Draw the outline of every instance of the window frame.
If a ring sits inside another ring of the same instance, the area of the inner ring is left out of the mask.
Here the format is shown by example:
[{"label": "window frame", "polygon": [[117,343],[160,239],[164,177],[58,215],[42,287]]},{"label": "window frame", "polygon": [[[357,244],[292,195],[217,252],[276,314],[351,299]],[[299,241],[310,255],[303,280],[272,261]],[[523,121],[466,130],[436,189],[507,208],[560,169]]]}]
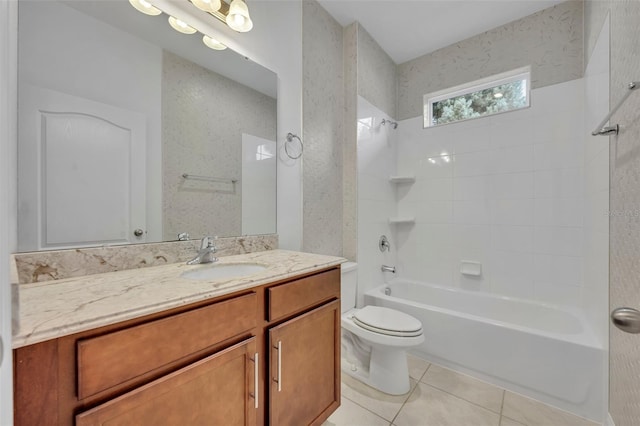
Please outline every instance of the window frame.
[{"label": "window frame", "polygon": [[[431,128],[481,118],[487,117],[508,112],[515,111],[530,107],[531,97],[531,67],[527,66],[516,69],[484,78],[460,85],[441,90],[423,95],[423,129]],[[458,97],[502,85],[523,80],[525,81],[526,91],[526,100],[524,106],[503,111],[486,114],[478,117],[471,117],[439,124],[433,124],[433,104],[440,101]]]}]

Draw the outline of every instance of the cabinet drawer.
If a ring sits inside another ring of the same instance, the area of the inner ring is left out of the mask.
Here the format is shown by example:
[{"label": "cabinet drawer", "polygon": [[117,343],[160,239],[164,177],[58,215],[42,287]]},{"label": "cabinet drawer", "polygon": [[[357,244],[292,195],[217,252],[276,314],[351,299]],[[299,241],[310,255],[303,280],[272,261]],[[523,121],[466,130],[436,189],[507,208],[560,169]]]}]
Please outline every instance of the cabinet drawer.
[{"label": "cabinet drawer", "polygon": [[244,426],[256,423],[257,409],[254,398],[256,381],[254,375],[255,337],[215,354],[87,411],[76,416],[76,426],[123,425],[213,425]]},{"label": "cabinet drawer", "polygon": [[267,289],[268,295],[268,321],[273,321],[314,306],[331,299],[339,297],[340,293],[340,271],[338,268],[318,274],[314,275],[291,282],[272,287]]},{"label": "cabinet drawer", "polygon": [[249,331],[256,326],[257,310],[257,297],[255,293],[245,295],[179,314],[97,337],[77,341],[78,398],[82,399],[133,379],[212,346],[225,340]]}]

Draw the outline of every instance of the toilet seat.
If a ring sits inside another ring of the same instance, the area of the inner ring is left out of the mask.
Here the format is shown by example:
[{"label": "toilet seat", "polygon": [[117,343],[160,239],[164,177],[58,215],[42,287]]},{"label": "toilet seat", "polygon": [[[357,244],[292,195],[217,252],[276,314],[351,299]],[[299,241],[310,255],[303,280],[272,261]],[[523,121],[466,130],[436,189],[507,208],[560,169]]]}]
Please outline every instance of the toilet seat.
[{"label": "toilet seat", "polygon": [[373,332],[396,337],[414,337],[422,335],[422,325],[420,321],[413,317],[402,312],[387,308],[370,305],[356,311],[352,317],[353,323],[362,328]]}]

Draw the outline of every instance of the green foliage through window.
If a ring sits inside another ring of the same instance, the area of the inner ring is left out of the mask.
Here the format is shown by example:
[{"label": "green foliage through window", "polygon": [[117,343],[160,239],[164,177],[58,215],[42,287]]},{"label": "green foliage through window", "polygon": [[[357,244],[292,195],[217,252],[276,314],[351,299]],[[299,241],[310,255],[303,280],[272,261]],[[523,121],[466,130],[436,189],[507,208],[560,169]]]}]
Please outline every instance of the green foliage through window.
[{"label": "green foliage through window", "polygon": [[[506,73],[511,75],[505,78],[504,74],[497,76],[493,81],[487,81],[483,84],[471,83],[465,87],[452,88],[448,93],[425,95],[425,126],[433,126],[490,115],[522,108],[529,106],[529,80],[528,73],[523,74],[521,69]],[[515,72],[521,73],[514,76]]]}]

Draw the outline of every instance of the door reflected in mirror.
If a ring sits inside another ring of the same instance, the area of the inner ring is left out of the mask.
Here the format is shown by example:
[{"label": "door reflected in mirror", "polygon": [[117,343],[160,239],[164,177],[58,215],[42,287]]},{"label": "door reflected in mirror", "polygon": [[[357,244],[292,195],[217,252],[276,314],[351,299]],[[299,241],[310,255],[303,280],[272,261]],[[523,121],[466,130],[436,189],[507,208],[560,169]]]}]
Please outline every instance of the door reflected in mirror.
[{"label": "door reflected in mirror", "polygon": [[206,47],[199,34],[185,35],[172,30],[165,15],[149,16],[139,13],[125,1],[29,1],[19,3],[19,94],[18,235],[20,251],[26,251],[178,240],[179,233],[188,233],[192,239],[208,235],[231,236],[276,233],[276,74],[230,50],[217,51]]}]

